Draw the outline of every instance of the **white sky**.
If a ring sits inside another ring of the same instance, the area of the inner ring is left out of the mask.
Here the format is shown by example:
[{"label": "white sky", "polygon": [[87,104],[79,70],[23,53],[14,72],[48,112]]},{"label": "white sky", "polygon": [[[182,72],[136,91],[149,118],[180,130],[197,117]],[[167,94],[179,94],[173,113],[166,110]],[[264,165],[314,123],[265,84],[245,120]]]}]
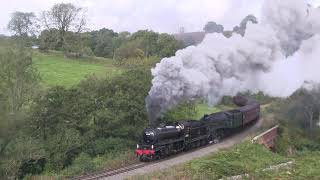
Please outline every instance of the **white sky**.
[{"label": "white sky", "polygon": [[[56,3],[67,2],[71,2],[78,6],[88,8],[88,28],[92,30],[105,27],[117,31],[128,31],[132,32],[141,29],[151,29],[158,32],[176,33],[180,27],[185,27],[187,32],[201,30],[207,21],[214,21],[222,24],[227,28],[231,28],[242,20],[247,14],[253,14],[258,17],[263,0],[1,0],[0,13],[0,34],[8,34],[6,27],[12,12],[16,11],[33,12],[37,15],[41,12],[48,9]],[[320,5],[320,0],[308,0],[316,5]]]}]

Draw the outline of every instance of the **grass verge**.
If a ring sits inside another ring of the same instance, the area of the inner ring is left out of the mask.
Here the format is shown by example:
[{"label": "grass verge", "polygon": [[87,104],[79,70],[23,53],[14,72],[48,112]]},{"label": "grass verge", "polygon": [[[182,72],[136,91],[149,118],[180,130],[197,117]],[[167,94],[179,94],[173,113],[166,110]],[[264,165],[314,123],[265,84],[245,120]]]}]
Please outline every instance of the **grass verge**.
[{"label": "grass verge", "polygon": [[279,155],[271,152],[260,145],[254,144],[249,143],[251,142],[245,142],[234,147],[228,150],[220,151],[214,154],[197,159],[174,167],[169,169],[141,176],[135,176],[129,179],[217,179],[237,175],[248,173],[254,173],[272,165],[275,165],[289,161],[289,159]]}]

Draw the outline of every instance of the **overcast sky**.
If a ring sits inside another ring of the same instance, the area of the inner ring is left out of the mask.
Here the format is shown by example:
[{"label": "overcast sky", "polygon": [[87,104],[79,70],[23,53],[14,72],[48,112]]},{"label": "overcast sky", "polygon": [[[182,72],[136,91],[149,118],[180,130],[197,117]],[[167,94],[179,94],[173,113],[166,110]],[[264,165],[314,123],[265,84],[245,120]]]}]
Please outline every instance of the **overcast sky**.
[{"label": "overcast sky", "polygon": [[[104,27],[112,29],[116,31],[128,31],[132,32],[141,29],[151,29],[158,32],[176,33],[180,27],[185,27],[186,32],[197,31],[201,30],[207,21],[214,21],[222,24],[228,29],[239,23],[246,15],[253,14],[260,17],[260,10],[263,0],[1,0],[0,13],[0,34],[8,34],[6,27],[12,12],[16,11],[33,12],[37,15],[41,12],[48,9],[56,3],[67,2],[71,2],[78,6],[87,8],[88,12],[88,28],[92,30],[99,29]],[[309,0],[315,4],[319,4],[320,0]]]}]

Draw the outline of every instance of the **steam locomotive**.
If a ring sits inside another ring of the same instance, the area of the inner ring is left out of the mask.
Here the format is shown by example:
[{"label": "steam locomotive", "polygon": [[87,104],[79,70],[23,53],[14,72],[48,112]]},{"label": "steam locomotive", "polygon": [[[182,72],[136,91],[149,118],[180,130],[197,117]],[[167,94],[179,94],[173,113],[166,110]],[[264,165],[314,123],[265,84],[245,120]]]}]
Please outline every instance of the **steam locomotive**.
[{"label": "steam locomotive", "polygon": [[205,115],[199,120],[188,120],[171,123],[155,128],[146,128],[143,133],[142,138],[135,151],[135,154],[139,157],[140,161],[149,161],[162,158],[167,156],[198,147],[211,143],[218,143],[222,138],[236,130],[244,127],[258,119],[260,115],[260,105],[257,101],[240,96],[235,96],[232,101],[240,107],[236,108],[236,109]]}]

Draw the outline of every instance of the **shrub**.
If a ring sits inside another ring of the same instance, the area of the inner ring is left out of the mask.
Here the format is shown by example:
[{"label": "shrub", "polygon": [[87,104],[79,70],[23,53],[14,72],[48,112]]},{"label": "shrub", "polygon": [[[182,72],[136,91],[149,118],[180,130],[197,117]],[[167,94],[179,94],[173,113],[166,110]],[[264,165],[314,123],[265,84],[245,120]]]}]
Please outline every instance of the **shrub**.
[{"label": "shrub", "polygon": [[91,157],[87,154],[86,153],[82,153],[73,161],[72,166],[69,167],[64,170],[63,173],[64,175],[69,177],[72,176],[76,175],[85,174],[85,173],[93,171],[95,168],[94,164]]}]

